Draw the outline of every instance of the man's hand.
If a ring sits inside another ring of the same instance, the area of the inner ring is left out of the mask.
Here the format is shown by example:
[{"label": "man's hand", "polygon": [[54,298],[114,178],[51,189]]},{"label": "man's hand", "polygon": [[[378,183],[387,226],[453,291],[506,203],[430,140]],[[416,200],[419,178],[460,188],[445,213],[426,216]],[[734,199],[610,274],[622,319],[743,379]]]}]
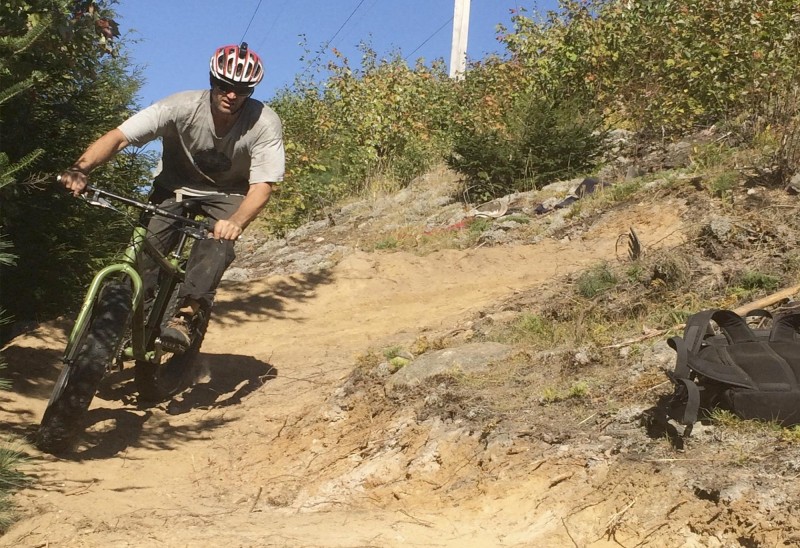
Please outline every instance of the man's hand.
[{"label": "man's hand", "polygon": [[232,220],[218,220],[214,227],[213,238],[221,240],[236,240],[243,233],[243,228]]},{"label": "man's hand", "polygon": [[69,168],[60,175],[59,182],[68,190],[72,192],[74,196],[78,196],[82,193],[88,182],[88,176],[82,171],[75,168]]}]

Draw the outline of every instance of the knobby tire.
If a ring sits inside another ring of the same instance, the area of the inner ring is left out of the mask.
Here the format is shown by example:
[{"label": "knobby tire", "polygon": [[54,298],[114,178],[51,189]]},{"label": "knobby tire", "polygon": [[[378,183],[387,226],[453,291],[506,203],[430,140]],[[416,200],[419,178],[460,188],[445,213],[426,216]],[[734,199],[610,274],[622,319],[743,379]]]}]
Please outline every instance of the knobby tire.
[{"label": "knobby tire", "polygon": [[72,363],[64,365],[42,419],[35,441],[38,448],[45,452],[57,454],[68,451],[84,428],[85,415],[109,365],[116,359],[120,343],[126,332],[131,311],[131,288],[128,282],[112,281],[105,284],[101,289],[87,328],[80,340],[76,341],[79,349]]}]

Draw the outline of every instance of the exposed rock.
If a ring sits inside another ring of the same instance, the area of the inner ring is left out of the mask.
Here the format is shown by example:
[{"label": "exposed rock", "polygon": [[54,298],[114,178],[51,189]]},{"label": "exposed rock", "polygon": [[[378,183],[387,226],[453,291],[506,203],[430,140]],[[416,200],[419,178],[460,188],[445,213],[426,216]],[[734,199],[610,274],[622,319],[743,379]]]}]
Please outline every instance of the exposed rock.
[{"label": "exposed rock", "polygon": [[456,347],[423,354],[393,375],[387,382],[388,386],[409,385],[415,385],[431,377],[444,374],[465,373],[472,373],[484,371],[494,362],[505,359],[513,352],[513,347],[499,343],[488,342],[486,343],[471,343]]}]

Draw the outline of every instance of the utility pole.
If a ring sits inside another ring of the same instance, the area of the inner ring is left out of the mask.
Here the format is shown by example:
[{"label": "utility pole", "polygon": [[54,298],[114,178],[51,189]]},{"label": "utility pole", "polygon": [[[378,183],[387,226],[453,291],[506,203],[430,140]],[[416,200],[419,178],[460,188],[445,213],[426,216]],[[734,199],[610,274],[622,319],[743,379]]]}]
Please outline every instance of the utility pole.
[{"label": "utility pole", "polygon": [[466,67],[466,58],[469,24],[470,0],[455,0],[453,24],[453,33],[449,77],[461,80],[463,78]]}]

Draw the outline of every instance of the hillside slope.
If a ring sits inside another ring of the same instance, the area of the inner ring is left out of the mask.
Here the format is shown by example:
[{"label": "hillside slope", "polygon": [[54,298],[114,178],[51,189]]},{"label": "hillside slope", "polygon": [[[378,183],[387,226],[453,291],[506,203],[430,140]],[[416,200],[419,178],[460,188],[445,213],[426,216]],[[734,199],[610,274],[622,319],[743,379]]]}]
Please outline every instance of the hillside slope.
[{"label": "hillside slope", "polygon": [[[172,402],[153,408],[137,407],[130,369],[111,375],[91,407],[88,433],[72,458],[57,459],[28,448],[35,483],[15,496],[24,518],[0,539],[1,546],[748,546],[791,544],[800,541],[794,482],[800,466],[798,445],[778,434],[700,427],[684,447],[646,424],[647,410],[668,390],[662,370],[673,358],[662,337],[647,338],[635,353],[616,349],[620,361],[604,365],[598,349],[560,348],[561,354],[533,354],[512,344],[491,342],[485,334],[527,310],[537,310],[570,298],[570,276],[603,261],[625,261],[624,238],[632,226],[651,254],[688,243],[698,216],[695,193],[671,194],[659,179],[637,200],[618,203],[596,215],[572,216],[569,207],[538,215],[533,210],[549,198],[562,199],[575,182],[508,199],[508,212],[470,241],[472,213],[455,200],[456,179],[444,171],[431,174],[397,195],[351,203],[280,241],[262,241],[253,235],[241,242],[239,257],[221,291],[201,357],[205,375],[196,386]],[[4,349],[16,390],[0,395],[3,430],[22,436],[31,435],[48,399],[69,321],[47,324],[16,338]],[[605,376],[607,382],[581,401],[543,405],[542,392],[577,370]],[[443,348],[455,355],[438,375],[414,374],[412,366]],[[380,353],[392,347],[413,361],[392,376]],[[463,242],[462,248],[424,252],[424,243],[437,238]],[[415,254],[395,244],[415,240]],[[605,386],[616,395],[612,405],[604,396]]]}]

